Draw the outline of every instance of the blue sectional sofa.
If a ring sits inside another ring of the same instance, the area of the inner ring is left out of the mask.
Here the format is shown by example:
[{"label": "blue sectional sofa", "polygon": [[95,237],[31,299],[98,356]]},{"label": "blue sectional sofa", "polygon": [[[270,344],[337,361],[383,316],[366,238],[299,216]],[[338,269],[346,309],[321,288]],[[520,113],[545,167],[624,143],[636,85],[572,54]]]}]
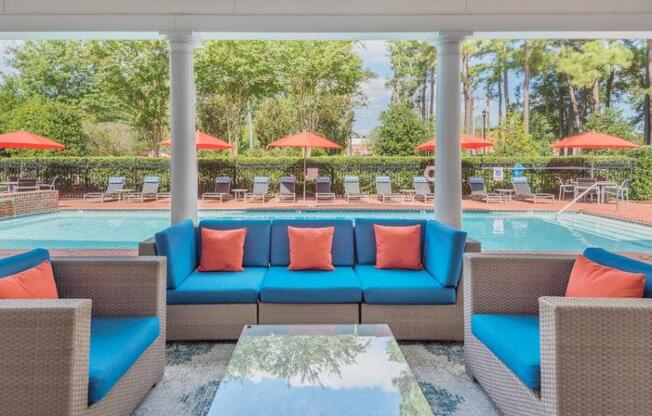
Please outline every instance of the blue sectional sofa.
[{"label": "blue sectional sofa", "polygon": [[[202,220],[197,228],[188,220],[158,232],[153,241],[141,243],[140,254],[156,254],[168,257],[167,324],[168,340],[215,339],[236,339],[245,324],[388,323],[398,339],[422,339],[461,340],[463,336],[463,317],[459,279],[467,234],[433,221],[359,219],[354,221],[342,219],[298,220],[280,219],[276,220]],[[423,270],[380,270],[375,268],[375,241],[373,223],[393,226],[422,224]],[[244,272],[197,272],[201,250],[200,232],[203,227],[218,229],[248,228],[244,250]],[[332,255],[335,271],[288,271],[289,257],[288,226],[316,228],[334,226]]]}]

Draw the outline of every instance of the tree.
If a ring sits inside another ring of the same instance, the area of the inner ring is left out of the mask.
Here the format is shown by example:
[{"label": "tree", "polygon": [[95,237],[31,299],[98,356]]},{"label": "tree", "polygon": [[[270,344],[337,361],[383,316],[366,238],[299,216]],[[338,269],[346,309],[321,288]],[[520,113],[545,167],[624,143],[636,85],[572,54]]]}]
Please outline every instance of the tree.
[{"label": "tree", "polygon": [[436,63],[436,48],[432,43],[420,41],[395,41],[389,43],[390,61],[393,76],[389,83],[392,87],[392,102],[407,102],[421,114],[422,118],[431,118],[434,110],[434,98]]},{"label": "tree", "polygon": [[461,50],[462,71],[461,78],[464,102],[464,115],[463,120],[464,132],[470,134],[474,134],[474,101],[475,87],[480,81],[480,75],[488,68],[486,63],[473,62],[474,59],[478,59],[483,51],[480,41],[468,41],[463,43]]},{"label": "tree", "polygon": [[259,143],[264,146],[275,140],[291,134],[298,130],[297,119],[292,103],[286,98],[271,98],[262,102],[254,118],[255,135]]},{"label": "tree", "polygon": [[644,131],[644,143],[648,145],[652,145],[652,39],[647,39],[646,43],[645,76],[645,86],[646,90],[644,110],[645,114]]},{"label": "tree", "polygon": [[504,121],[493,130],[492,135],[494,139],[494,154],[498,156],[535,156],[539,154],[539,146],[525,129],[521,115],[513,111],[508,113]]},{"label": "tree", "polygon": [[621,111],[611,108],[603,110],[602,114],[598,114],[594,113],[588,116],[585,125],[585,131],[595,131],[639,142],[640,140],[640,134],[637,134],[635,130],[632,122],[624,117]]},{"label": "tree", "polygon": [[[32,98],[10,112],[7,117],[4,128],[6,132],[10,132],[23,129],[52,139],[64,145],[66,149],[56,154],[79,156],[87,154],[87,144],[82,131],[83,117],[81,112],[74,106],[60,102],[45,101],[40,98]],[[20,150],[21,154],[37,154],[42,155],[43,151]]]},{"label": "tree", "polygon": [[431,124],[421,119],[408,103],[391,104],[380,116],[381,125],[378,128],[373,145],[374,153],[378,155],[392,155],[396,156],[400,155],[405,156],[414,154],[415,147],[428,139],[433,137]]},{"label": "tree", "polygon": [[98,73],[98,86],[91,96],[96,98],[100,110],[109,114],[115,111],[115,116],[109,119],[124,121],[136,131],[142,148],[149,150],[158,156],[159,144],[168,134],[169,92],[168,48],[164,41],[103,41],[94,43],[94,53],[100,60],[102,66]]},{"label": "tree", "polygon": [[531,77],[536,74],[544,67],[548,65],[549,61],[547,51],[548,41],[540,40],[525,40],[521,47],[515,55],[515,61],[522,66],[523,74],[522,106],[523,116],[523,124],[526,131],[529,131],[530,117],[530,85]]}]

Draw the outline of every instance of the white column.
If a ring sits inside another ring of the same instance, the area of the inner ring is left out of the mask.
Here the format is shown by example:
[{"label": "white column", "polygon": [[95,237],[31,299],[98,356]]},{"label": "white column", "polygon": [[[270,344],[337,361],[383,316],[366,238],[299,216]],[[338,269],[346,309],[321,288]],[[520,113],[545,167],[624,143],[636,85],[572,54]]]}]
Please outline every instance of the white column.
[{"label": "white column", "polygon": [[171,200],[171,223],[174,224],[186,219],[190,219],[197,223],[197,203],[198,191],[197,154],[195,144],[195,90],[193,60],[193,50],[196,40],[195,36],[190,32],[172,32],[166,34],[169,45],[171,123],[171,176],[170,180]]},{"label": "white column", "polygon": [[461,103],[461,62],[460,49],[466,33],[439,33],[436,41],[437,47],[437,58],[436,128],[435,177],[435,199],[436,203],[435,214],[437,220],[456,228],[461,228],[462,206],[462,177],[460,143]]}]

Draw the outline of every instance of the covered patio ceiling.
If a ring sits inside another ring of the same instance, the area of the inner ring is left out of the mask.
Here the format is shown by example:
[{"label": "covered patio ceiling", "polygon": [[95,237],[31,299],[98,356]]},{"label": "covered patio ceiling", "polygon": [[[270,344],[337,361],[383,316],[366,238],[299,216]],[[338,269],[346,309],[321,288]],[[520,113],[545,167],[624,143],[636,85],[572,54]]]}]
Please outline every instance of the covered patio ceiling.
[{"label": "covered patio ceiling", "polygon": [[48,38],[158,38],[162,32],[195,32],[205,38],[236,39],[424,39],[431,38],[434,32],[466,32],[480,38],[580,38],[611,37],[652,38],[652,1],[648,0],[412,0],[330,0],[184,0],[114,0],[0,0],[0,39]]}]

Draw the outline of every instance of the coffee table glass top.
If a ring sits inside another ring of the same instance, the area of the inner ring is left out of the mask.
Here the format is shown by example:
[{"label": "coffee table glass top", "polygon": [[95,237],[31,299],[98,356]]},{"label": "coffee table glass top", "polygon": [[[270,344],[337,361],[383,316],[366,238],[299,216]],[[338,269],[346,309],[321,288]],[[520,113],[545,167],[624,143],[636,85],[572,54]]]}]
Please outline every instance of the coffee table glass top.
[{"label": "coffee table glass top", "polygon": [[232,356],[208,415],[215,416],[258,415],[313,416],[359,416],[417,416],[434,415],[387,325],[253,325],[245,327]]}]

